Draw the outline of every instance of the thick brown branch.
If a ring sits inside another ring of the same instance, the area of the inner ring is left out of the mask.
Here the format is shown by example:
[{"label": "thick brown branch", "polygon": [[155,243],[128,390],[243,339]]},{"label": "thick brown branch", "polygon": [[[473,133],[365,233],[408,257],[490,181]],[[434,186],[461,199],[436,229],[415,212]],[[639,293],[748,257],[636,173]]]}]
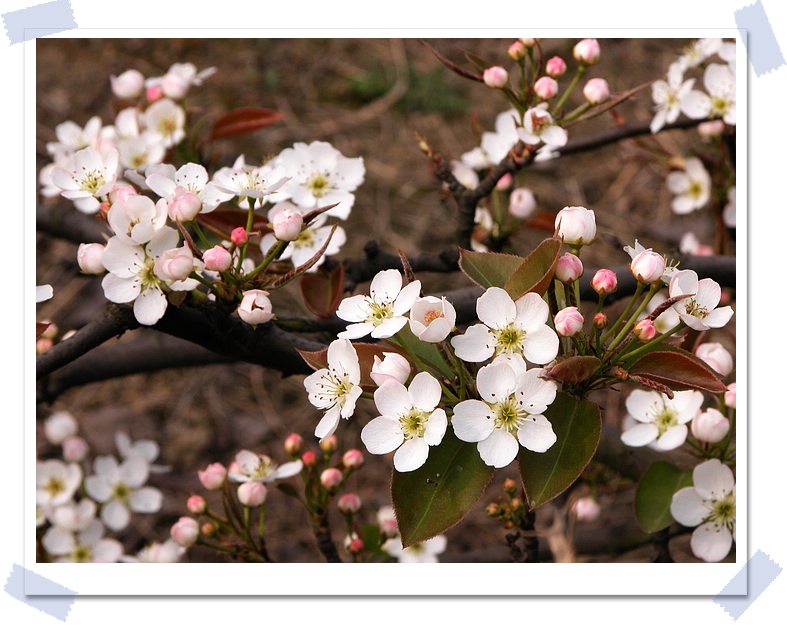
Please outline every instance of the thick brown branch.
[{"label": "thick brown branch", "polygon": [[40,203],[36,210],[36,225],[37,231],[46,233],[51,236],[71,241],[77,243],[105,242],[106,229],[103,223],[96,218],[82,213],[71,206],[60,203]]}]

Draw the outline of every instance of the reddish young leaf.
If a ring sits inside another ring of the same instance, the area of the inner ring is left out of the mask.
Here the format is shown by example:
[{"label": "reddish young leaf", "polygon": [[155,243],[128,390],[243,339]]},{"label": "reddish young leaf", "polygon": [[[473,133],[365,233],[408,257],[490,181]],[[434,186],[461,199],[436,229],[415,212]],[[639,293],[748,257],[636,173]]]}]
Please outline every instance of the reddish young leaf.
[{"label": "reddish young leaf", "polygon": [[573,356],[560,361],[547,371],[547,375],[551,378],[563,384],[575,384],[588,378],[598,369],[601,363],[599,359],[593,356]]},{"label": "reddish young leaf", "polygon": [[299,283],[302,296],[307,307],[312,313],[321,318],[328,318],[332,316],[338,307],[344,288],[344,268],[343,264],[339,264],[331,271],[304,275]]},{"label": "reddish young leaf", "polygon": [[546,291],[553,278],[558,257],[563,243],[555,238],[550,238],[543,241],[523,260],[519,266],[509,277],[504,287],[511,297],[515,300],[527,293],[534,292],[543,295]]},{"label": "reddish young leaf", "polygon": [[51,324],[50,323],[46,323],[36,322],[36,338],[39,338],[46,330]]},{"label": "reddish young leaf", "polygon": [[[382,359],[384,356],[384,352],[391,352],[398,351],[397,349],[387,345],[363,343],[356,342],[352,344],[358,354],[361,377],[361,385],[363,389],[372,392],[376,390],[377,386],[372,379],[370,374],[374,361],[375,355]],[[297,350],[299,354],[310,367],[316,371],[323,368],[328,368],[327,357],[328,348],[315,352],[310,352]]]},{"label": "reddish young leaf", "polygon": [[210,140],[231,137],[251,133],[280,121],[284,117],[282,113],[274,110],[260,107],[243,107],[232,110],[218,118],[214,123],[211,133]]},{"label": "reddish young leaf", "polygon": [[715,372],[702,361],[692,354],[678,348],[674,348],[669,351],[656,351],[647,353],[632,364],[627,371],[631,374],[663,384],[676,391],[685,390],[702,390],[714,393],[722,393],[727,389],[725,385]]}]

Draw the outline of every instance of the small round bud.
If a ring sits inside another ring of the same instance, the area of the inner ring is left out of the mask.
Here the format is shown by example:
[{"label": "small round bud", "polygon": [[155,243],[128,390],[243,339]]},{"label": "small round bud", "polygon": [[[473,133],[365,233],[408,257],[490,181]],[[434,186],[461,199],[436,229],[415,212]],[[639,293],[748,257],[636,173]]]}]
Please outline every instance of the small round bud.
[{"label": "small round bud", "polygon": [[576,307],[568,307],[561,310],[555,315],[554,320],[555,328],[558,334],[562,336],[569,337],[574,336],[583,329],[584,318]]},{"label": "small round bud", "polygon": [[567,245],[576,246],[588,245],[593,241],[596,235],[596,225],[594,211],[580,206],[569,206],[562,209],[556,217],[555,224],[558,235]]},{"label": "small round bud", "polygon": [[45,420],[44,425],[44,435],[49,442],[54,445],[61,445],[66,438],[76,435],[78,431],[78,423],[70,413],[65,411],[60,411],[54,413]]},{"label": "small round bud", "polygon": [[303,439],[298,433],[292,433],[288,435],[284,442],[284,448],[287,453],[292,456],[297,456],[301,452],[303,445]]},{"label": "small round bud", "polygon": [[77,259],[80,270],[86,274],[98,275],[104,273],[106,270],[103,264],[103,257],[105,246],[99,243],[92,243],[84,244],[79,245],[77,253]]},{"label": "small round bud", "polygon": [[377,515],[377,521],[381,534],[386,537],[395,537],[399,532],[398,525],[393,508],[389,506],[384,507],[379,509]]},{"label": "small round bud", "polygon": [[533,48],[536,44],[536,39],[534,38],[520,38],[519,40],[525,48]]},{"label": "small round bud", "polygon": [[513,61],[518,61],[525,57],[526,52],[526,48],[520,40],[517,40],[509,46],[507,51],[508,55]]},{"label": "small round bud", "polygon": [[220,463],[216,462],[210,464],[203,470],[198,470],[198,478],[202,485],[208,490],[216,490],[222,487],[227,475],[227,469]]},{"label": "small round bud", "polygon": [[692,434],[698,441],[713,444],[720,442],[725,438],[730,429],[730,421],[718,410],[713,408],[709,408],[696,416],[691,422],[691,430]]},{"label": "small round bud", "polygon": [[331,467],[324,470],[320,476],[320,482],[324,488],[330,491],[335,490],[342,483],[343,479],[342,473],[339,469]]},{"label": "small round bud", "polygon": [[608,324],[608,318],[606,314],[602,312],[598,312],[600,313],[595,314],[593,319],[593,323],[595,327],[601,329],[605,328]]},{"label": "small round bud", "polygon": [[217,529],[214,523],[210,522],[205,522],[201,527],[201,533],[206,536],[210,537],[216,534]]},{"label": "small round bud", "polygon": [[63,441],[62,446],[64,460],[68,462],[81,462],[87,455],[89,447],[86,441],[82,438],[78,436],[70,436]]},{"label": "small round bud", "polygon": [[339,497],[337,501],[337,507],[343,514],[350,515],[357,513],[361,507],[361,499],[356,493],[346,493]]},{"label": "small round bud", "polygon": [[558,84],[555,79],[549,76],[543,76],[534,83],[533,89],[537,96],[543,100],[547,100],[556,96],[558,92]]},{"label": "small round bud", "polygon": [[511,215],[519,219],[528,219],[534,212],[537,205],[535,197],[533,193],[529,188],[524,187],[514,188],[510,195],[508,208]]},{"label": "small round bud", "polygon": [[404,385],[411,374],[411,367],[409,362],[405,357],[398,353],[394,352],[384,352],[382,361],[379,356],[375,355],[370,375],[373,381],[379,386],[390,380],[394,380]]},{"label": "small round bud", "polygon": [[202,208],[202,201],[196,194],[182,187],[176,187],[174,196],[168,201],[167,210],[170,219],[176,222],[187,222],[193,220],[200,212]]},{"label": "small round bud", "polygon": [[157,101],[164,97],[164,93],[160,87],[156,85],[153,85],[146,90],[146,99],[148,103],[152,103]]},{"label": "small round bud", "polygon": [[483,75],[483,80],[487,87],[499,89],[504,87],[508,82],[508,73],[504,68],[497,66],[493,66],[484,70]]},{"label": "small round bud", "polygon": [[244,292],[242,301],[237,310],[240,317],[243,321],[251,325],[256,325],[269,322],[273,317],[272,304],[268,298],[269,292],[257,289],[253,289]]},{"label": "small round bud", "polygon": [[207,507],[206,500],[201,496],[197,495],[193,495],[188,498],[186,506],[189,511],[193,514],[197,514],[198,515],[204,513]]},{"label": "small round bud", "polygon": [[311,467],[315,466],[317,459],[316,454],[313,450],[308,450],[301,455],[301,461],[305,467]]},{"label": "small round bud", "polygon": [[500,178],[496,184],[496,189],[500,191],[504,191],[509,189],[513,183],[513,178],[510,173],[506,173]]},{"label": "small round bud", "polygon": [[649,249],[641,252],[633,258],[630,265],[631,271],[635,278],[639,281],[646,284],[654,283],[661,279],[665,269],[666,263],[664,257],[659,254]]},{"label": "small round bud", "polygon": [[584,272],[583,265],[579,257],[571,253],[567,253],[557,259],[555,275],[557,279],[566,284],[571,284],[582,276]]},{"label": "small round bud", "polygon": [[196,520],[190,517],[183,516],[171,527],[170,534],[173,540],[182,547],[187,548],[191,547],[196,541],[199,535],[199,526]]},{"label": "small round bud", "polygon": [[504,482],[503,487],[504,492],[510,495],[516,493],[517,489],[517,485],[514,479],[507,478]]},{"label": "small round bud", "polygon": [[363,465],[364,461],[363,453],[357,449],[350,449],[345,452],[342,457],[342,462],[343,466],[349,469],[358,469]]},{"label": "small round bud", "polygon": [[154,274],[159,278],[167,282],[178,281],[186,279],[190,274],[194,268],[194,257],[189,247],[185,243],[183,246],[167,250],[160,255],[156,261],[154,267]]},{"label": "small round bud", "polygon": [[736,399],[737,386],[735,381],[727,386],[727,389],[724,394],[724,398],[725,406],[736,409],[737,397]]},{"label": "small round bud", "polygon": [[121,99],[130,99],[138,97],[141,93],[144,87],[144,76],[137,70],[133,69],[129,69],[117,76],[110,76],[111,88],[114,95]]},{"label": "small round bud", "polygon": [[583,90],[583,94],[588,102],[593,105],[597,105],[607,100],[610,95],[609,87],[607,81],[601,78],[593,78],[586,83]]},{"label": "small round bud", "polygon": [[248,233],[244,227],[238,227],[233,229],[230,236],[232,243],[238,246],[245,244],[248,240]]},{"label": "small round bud", "polygon": [[598,518],[601,511],[601,509],[595,498],[591,497],[582,497],[575,502],[573,510],[577,520],[583,522],[591,522]]},{"label": "small round bud", "polygon": [[641,342],[647,342],[651,340],[656,336],[657,332],[654,322],[646,318],[636,323],[633,329],[634,334]]},{"label": "small round bud", "polygon": [[347,549],[349,553],[354,554],[358,554],[362,552],[364,548],[364,544],[361,538],[354,534],[352,536],[347,544]]},{"label": "small round bud", "polygon": [[562,76],[566,71],[567,67],[565,62],[560,56],[554,56],[547,60],[546,67],[546,72],[550,77],[554,78],[558,78]]},{"label": "small round bud", "polygon": [[522,499],[518,497],[515,497],[511,499],[511,503],[510,503],[512,511],[517,511],[523,508],[523,503]]},{"label": "small round bud", "polygon": [[303,225],[303,215],[297,210],[286,208],[275,213],[272,219],[272,224],[275,237],[282,241],[295,241],[300,235]]},{"label": "small round bud", "polygon": [[723,377],[730,374],[734,368],[734,361],[732,355],[719,343],[713,341],[708,343],[704,343],[697,347],[695,352],[696,356],[705,362],[706,364]]},{"label": "small round bud", "polygon": [[228,270],[232,262],[232,256],[225,248],[219,245],[217,245],[203,252],[203,261],[205,265],[205,268],[211,271],[217,271],[222,272]]},{"label": "small round bud", "polygon": [[607,269],[599,269],[594,275],[591,281],[591,286],[600,296],[604,296],[614,292],[617,290],[617,277],[614,271]]},{"label": "small round bud", "polygon": [[321,450],[326,454],[330,454],[336,451],[338,447],[338,441],[336,436],[333,434],[322,439],[319,443]]},{"label": "small round bud", "polygon": [[499,516],[500,512],[500,506],[496,503],[492,502],[487,505],[485,509],[486,514],[490,517],[494,517]]},{"label": "small round bud", "polygon": [[258,507],[265,501],[267,493],[267,489],[262,482],[251,481],[242,483],[237,490],[238,499],[244,506],[251,507]]},{"label": "small round bud", "polygon": [[515,525],[514,524],[512,521],[506,521],[504,524],[504,528],[508,530],[509,530],[513,529]]},{"label": "small round bud", "polygon": [[583,39],[574,46],[573,55],[576,60],[586,65],[591,65],[598,62],[600,55],[600,45],[596,39]]}]

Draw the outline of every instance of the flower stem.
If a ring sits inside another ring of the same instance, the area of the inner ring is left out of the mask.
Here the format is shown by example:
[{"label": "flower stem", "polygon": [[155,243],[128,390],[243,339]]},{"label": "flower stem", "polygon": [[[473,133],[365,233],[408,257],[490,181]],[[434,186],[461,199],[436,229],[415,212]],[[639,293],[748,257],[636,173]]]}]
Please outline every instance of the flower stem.
[{"label": "flower stem", "polygon": [[636,302],[641,295],[645,287],[643,283],[638,282],[635,292],[631,299],[626,306],[623,311],[608,330],[602,335],[601,339],[602,343],[607,341],[613,334],[624,318],[628,316]]},{"label": "flower stem", "polygon": [[585,73],[587,67],[583,64],[580,64],[577,69],[571,81],[558,101],[552,111],[553,117],[556,117],[558,113],[576,87],[579,81]]},{"label": "flower stem", "polygon": [[608,351],[612,351],[628,334],[642,312],[661,286],[657,281],[651,285],[648,293],[635,311],[626,323],[620,332],[608,347]]},{"label": "flower stem", "polygon": [[247,281],[257,276],[260,272],[264,271],[271,262],[280,256],[289,242],[283,241],[277,241],[269,250],[259,265],[247,275],[243,277]]},{"label": "flower stem", "polygon": [[630,352],[622,354],[618,360],[628,360],[643,353],[679,331],[685,327],[687,327],[681,321],[677,326],[655,338],[647,343]]}]

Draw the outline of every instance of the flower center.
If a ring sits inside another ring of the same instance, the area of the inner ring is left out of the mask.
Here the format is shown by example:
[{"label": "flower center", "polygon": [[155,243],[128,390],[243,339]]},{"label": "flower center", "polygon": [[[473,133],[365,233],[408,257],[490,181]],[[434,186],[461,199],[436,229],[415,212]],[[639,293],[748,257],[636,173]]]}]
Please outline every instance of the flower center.
[{"label": "flower center", "polygon": [[307,228],[302,231],[297,239],[293,243],[294,248],[312,247],[314,243],[315,235],[314,230]]},{"label": "flower center", "polygon": [[731,492],[726,494],[723,498],[710,501],[710,512],[703,522],[711,522],[719,528],[724,527],[732,532],[735,527],[735,522],[736,506],[734,494]]},{"label": "flower center", "polygon": [[255,480],[261,480],[275,471],[276,466],[268,456],[260,456],[260,463],[255,471],[249,476]]},{"label": "flower center", "polygon": [[729,100],[718,96],[711,98],[711,112],[717,116],[722,117],[729,112],[730,104]]},{"label": "flower center", "polygon": [[435,310],[430,310],[425,313],[424,318],[424,324],[427,325],[431,324],[435,320],[439,318],[443,318],[445,314],[441,311]]},{"label": "flower center", "polygon": [[82,545],[77,545],[74,549],[71,554],[71,558],[74,562],[83,563],[92,561],[92,551],[89,547]]},{"label": "flower center", "polygon": [[686,313],[700,319],[704,319],[709,313],[706,307],[700,306],[693,298],[688,301],[685,307]]},{"label": "flower center", "polygon": [[691,197],[698,200],[703,193],[704,188],[701,182],[692,180],[690,183],[687,193]]},{"label": "flower center", "polygon": [[663,435],[670,428],[679,424],[675,412],[668,408],[664,408],[662,411],[655,415],[654,423],[657,427],[659,436]]},{"label": "flower center", "polygon": [[522,348],[522,343],[526,336],[526,332],[512,323],[500,329],[492,331],[496,344],[496,355],[516,353],[520,352]]},{"label": "flower center", "polygon": [[128,486],[123,483],[118,483],[114,486],[111,497],[119,501],[126,501],[130,495],[131,491]]},{"label": "flower center", "polygon": [[105,180],[102,174],[97,170],[92,170],[83,174],[83,175],[80,181],[81,190],[88,192],[92,195],[94,195],[105,185]]},{"label": "flower center", "polygon": [[366,298],[370,309],[370,313],[367,317],[366,321],[378,327],[385,320],[390,319],[394,316],[392,303],[388,302],[378,302],[368,297]]},{"label": "flower center", "polygon": [[315,198],[320,198],[324,196],[330,188],[329,180],[328,177],[321,173],[314,175],[308,182],[307,184]]},{"label": "flower center", "polygon": [[549,115],[535,111],[531,113],[530,119],[533,132],[537,134],[547,126],[549,125],[550,121]]},{"label": "flower center", "polygon": [[333,401],[332,406],[338,404],[343,406],[346,399],[352,389],[353,385],[348,379],[346,374],[340,377],[335,370],[331,370],[321,377],[321,383],[317,386],[322,390],[318,395],[323,401]]},{"label": "flower center", "polygon": [[161,119],[159,123],[158,127],[160,134],[165,135],[170,135],[174,133],[177,128],[177,124],[175,118],[169,117]]},{"label": "flower center", "polygon": [[55,477],[51,477],[43,489],[52,497],[54,497],[64,491],[65,491],[65,485],[63,481],[59,478]]},{"label": "flower center", "polygon": [[429,415],[426,413],[412,406],[406,414],[402,415],[399,419],[400,426],[406,440],[417,437],[422,438],[425,433],[425,426]]},{"label": "flower center", "polygon": [[521,402],[517,402],[514,396],[510,397],[499,403],[492,406],[495,416],[495,428],[502,429],[510,433],[515,434],[518,430],[522,422],[526,417],[528,413],[521,408]]},{"label": "flower center", "polygon": [[139,272],[139,276],[141,283],[144,288],[157,287],[159,286],[161,282],[154,272],[155,263],[153,259],[147,258],[144,265]]}]

